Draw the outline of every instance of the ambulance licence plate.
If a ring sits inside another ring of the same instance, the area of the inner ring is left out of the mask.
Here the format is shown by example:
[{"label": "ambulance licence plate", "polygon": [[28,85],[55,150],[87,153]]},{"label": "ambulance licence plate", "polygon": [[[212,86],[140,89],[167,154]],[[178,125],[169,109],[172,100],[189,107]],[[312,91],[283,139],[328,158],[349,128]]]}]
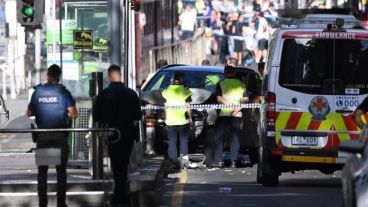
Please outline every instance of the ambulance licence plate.
[{"label": "ambulance licence plate", "polygon": [[291,144],[293,145],[304,146],[317,146],[318,144],[318,137],[312,137],[296,136],[292,136]]}]

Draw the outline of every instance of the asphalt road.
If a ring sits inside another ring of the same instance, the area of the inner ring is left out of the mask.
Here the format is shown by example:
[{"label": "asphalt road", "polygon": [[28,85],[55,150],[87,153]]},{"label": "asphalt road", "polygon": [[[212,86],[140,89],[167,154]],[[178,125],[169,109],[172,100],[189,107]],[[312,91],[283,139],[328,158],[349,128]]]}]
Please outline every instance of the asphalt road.
[{"label": "asphalt road", "polygon": [[[5,100],[6,106],[9,111],[10,118],[9,121],[0,123],[0,128],[16,129],[19,128],[23,129],[26,128],[30,128],[32,120],[25,115],[28,103],[28,93],[23,93],[15,99],[9,99]],[[30,148],[34,147],[34,143],[32,141],[31,134],[20,134],[0,133],[0,153],[13,152],[27,152]]]},{"label": "asphalt road", "polygon": [[[170,174],[164,179],[161,191],[161,207],[171,206],[200,207],[204,206],[219,207],[328,207],[342,207],[342,196],[340,180],[340,171],[330,175],[325,175],[317,171],[299,171],[294,174],[288,173],[284,173],[280,178],[280,184],[276,187],[264,187],[256,182],[256,165],[252,168],[223,169],[189,170],[185,170],[180,173],[174,174]],[[221,187],[227,187],[232,190],[229,192],[219,192]]]}]

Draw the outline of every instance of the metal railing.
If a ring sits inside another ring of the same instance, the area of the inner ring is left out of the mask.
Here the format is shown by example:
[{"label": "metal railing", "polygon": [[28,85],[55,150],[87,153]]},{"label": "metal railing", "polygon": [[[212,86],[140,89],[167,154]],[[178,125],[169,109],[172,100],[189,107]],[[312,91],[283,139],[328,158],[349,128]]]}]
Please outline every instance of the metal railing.
[{"label": "metal railing", "polygon": [[156,69],[156,65],[157,61],[161,59],[165,59],[171,64],[186,64],[199,65],[202,60],[206,58],[206,41],[203,28],[199,35],[191,39],[179,41],[177,42],[161,46],[153,47],[149,50],[149,55],[150,73],[153,73]]},{"label": "metal railing", "polygon": [[111,131],[117,134],[116,140],[108,141],[112,144],[116,143],[121,139],[121,134],[119,130],[114,128],[60,128],[58,129],[0,129],[0,134],[3,133],[39,133],[62,132],[99,132],[97,133],[93,133],[92,140],[92,157],[90,158],[91,166],[92,179],[103,179],[104,168],[103,163],[104,149],[103,142],[102,138],[106,138],[111,135]]}]

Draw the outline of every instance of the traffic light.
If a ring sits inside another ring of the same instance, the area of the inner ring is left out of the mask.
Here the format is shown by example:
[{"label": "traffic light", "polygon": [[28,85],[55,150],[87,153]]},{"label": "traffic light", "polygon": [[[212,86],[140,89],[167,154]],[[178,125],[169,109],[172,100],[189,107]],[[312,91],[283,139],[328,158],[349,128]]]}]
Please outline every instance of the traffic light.
[{"label": "traffic light", "polygon": [[18,23],[19,23],[23,26],[33,26],[33,27],[41,25],[41,24],[43,20],[44,8],[44,1],[46,0],[17,0],[17,17]]}]

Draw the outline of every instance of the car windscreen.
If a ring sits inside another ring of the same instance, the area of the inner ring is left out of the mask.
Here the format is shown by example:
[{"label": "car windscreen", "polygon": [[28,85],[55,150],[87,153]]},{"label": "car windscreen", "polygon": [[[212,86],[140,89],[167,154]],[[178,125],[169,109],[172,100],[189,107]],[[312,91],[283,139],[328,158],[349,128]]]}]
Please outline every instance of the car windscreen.
[{"label": "car windscreen", "polygon": [[[221,80],[223,79],[223,75],[222,73],[218,73],[205,71],[179,71],[184,73],[184,85],[189,88],[200,88],[208,90],[212,92],[215,92],[216,88],[216,84]],[[154,76],[145,88],[144,91],[148,91],[152,90],[163,89],[167,88],[170,83],[172,82],[173,76],[175,71],[165,70],[161,70]]]},{"label": "car windscreen", "polygon": [[283,87],[299,92],[311,94],[345,94],[348,89],[358,89],[358,94],[364,94],[368,93],[368,40],[358,39],[334,39],[296,38],[294,39],[285,39],[283,46],[280,68],[279,84]]}]

